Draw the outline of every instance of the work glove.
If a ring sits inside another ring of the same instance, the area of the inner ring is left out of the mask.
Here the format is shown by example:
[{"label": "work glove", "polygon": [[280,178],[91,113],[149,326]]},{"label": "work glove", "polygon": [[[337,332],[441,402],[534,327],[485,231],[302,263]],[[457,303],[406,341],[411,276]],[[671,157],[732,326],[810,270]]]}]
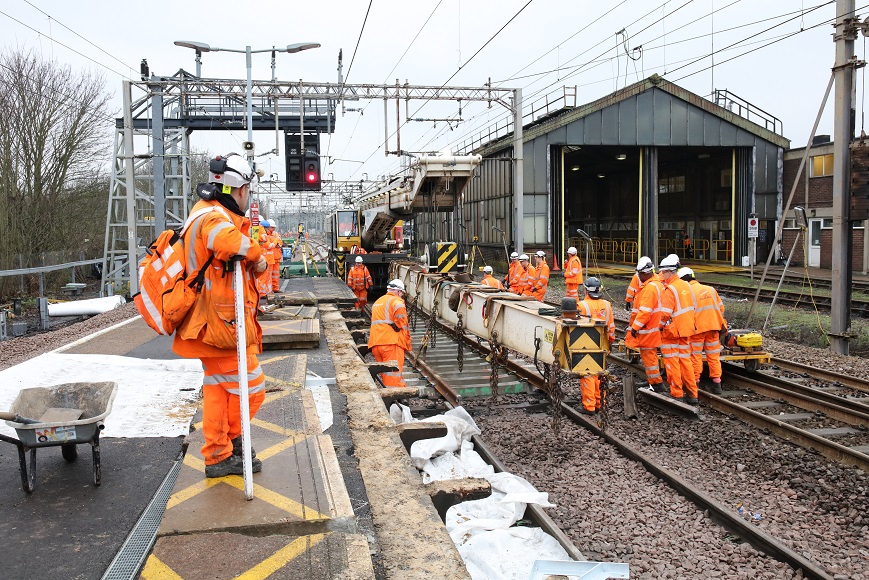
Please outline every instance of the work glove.
[{"label": "work glove", "polygon": [[632,302],[628,301],[626,301],[624,305],[625,311],[631,311],[632,307]]},{"label": "work glove", "polygon": [[397,333],[401,332],[400,331],[400,328],[395,323],[391,323],[390,325],[393,330]]},{"label": "work glove", "polygon": [[268,268],[268,264],[264,256],[261,256],[256,263],[255,268],[255,272],[259,274],[267,270]]},{"label": "work glove", "polygon": [[636,329],[631,329],[631,331],[630,331],[633,338],[637,338],[638,333]]}]

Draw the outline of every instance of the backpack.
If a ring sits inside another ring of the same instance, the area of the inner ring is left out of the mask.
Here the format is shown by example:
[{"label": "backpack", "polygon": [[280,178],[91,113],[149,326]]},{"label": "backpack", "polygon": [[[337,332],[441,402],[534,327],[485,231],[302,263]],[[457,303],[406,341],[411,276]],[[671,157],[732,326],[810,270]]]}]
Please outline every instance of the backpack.
[{"label": "backpack", "polygon": [[194,302],[204,283],[205,272],[214,258],[213,253],[199,270],[194,278],[189,284],[185,283],[187,276],[186,252],[184,247],[183,236],[186,231],[196,220],[213,211],[225,212],[221,207],[211,206],[192,213],[180,230],[164,230],[147,249],[147,254],[139,266],[139,280],[140,292],[133,297],[138,311],[149,326],[161,335],[172,335],[176,329],[183,321]]}]

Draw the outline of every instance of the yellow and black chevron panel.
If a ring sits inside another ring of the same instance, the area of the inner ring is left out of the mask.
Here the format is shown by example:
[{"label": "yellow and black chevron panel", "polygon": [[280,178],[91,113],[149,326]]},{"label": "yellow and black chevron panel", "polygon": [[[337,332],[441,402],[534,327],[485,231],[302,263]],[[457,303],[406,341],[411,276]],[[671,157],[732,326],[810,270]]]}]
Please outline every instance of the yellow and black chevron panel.
[{"label": "yellow and black chevron panel", "polygon": [[336,276],[342,279],[345,279],[346,273],[346,255],[342,254],[336,254]]},{"label": "yellow and black chevron panel", "polygon": [[455,242],[436,242],[431,244],[430,255],[434,256],[435,271],[442,273],[453,271],[457,267],[459,257],[458,246]]},{"label": "yellow and black chevron panel", "polygon": [[608,348],[608,338],[606,332],[606,327],[601,324],[591,324],[589,325],[565,325],[561,327],[557,342],[557,347],[562,353],[560,361],[562,367],[571,372],[583,375],[597,375],[606,371],[606,355]]}]

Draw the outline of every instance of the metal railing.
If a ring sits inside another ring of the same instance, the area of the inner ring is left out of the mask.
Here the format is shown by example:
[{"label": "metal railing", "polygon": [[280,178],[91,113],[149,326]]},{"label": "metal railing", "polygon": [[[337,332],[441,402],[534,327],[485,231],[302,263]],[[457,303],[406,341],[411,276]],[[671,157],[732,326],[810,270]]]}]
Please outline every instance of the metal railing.
[{"label": "metal railing", "polygon": [[717,105],[730,111],[779,135],[783,135],[783,126],[782,121],[766,111],[754,105],[725,89],[723,90],[715,89],[713,96],[713,102]]}]

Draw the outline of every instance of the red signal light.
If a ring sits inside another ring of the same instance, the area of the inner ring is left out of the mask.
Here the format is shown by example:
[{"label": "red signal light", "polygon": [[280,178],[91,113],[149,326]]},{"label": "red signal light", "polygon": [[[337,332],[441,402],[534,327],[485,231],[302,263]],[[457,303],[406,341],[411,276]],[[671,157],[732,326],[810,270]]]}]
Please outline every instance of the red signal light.
[{"label": "red signal light", "polygon": [[307,176],[307,181],[311,182],[315,182],[317,177],[315,173],[308,173]]}]

